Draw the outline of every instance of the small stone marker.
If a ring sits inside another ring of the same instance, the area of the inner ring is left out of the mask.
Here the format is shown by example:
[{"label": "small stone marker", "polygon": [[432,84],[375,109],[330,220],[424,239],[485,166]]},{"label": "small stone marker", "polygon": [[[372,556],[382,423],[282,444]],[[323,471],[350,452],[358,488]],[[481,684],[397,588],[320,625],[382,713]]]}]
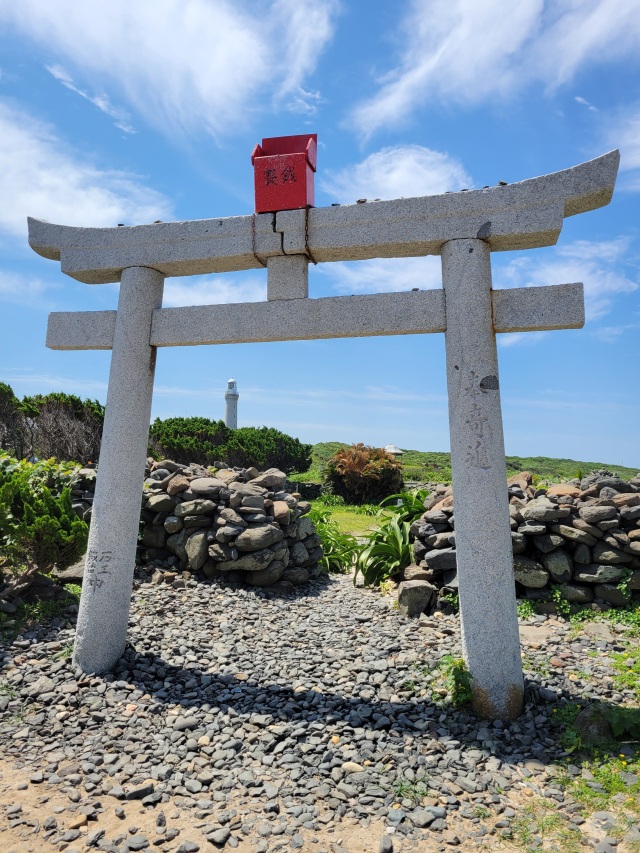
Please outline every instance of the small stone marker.
[{"label": "small stone marker", "polygon": [[[460,193],[336,207],[290,210],[233,218],[112,228],[75,228],[29,219],[29,243],[42,256],[60,261],[64,273],[89,284],[121,281],[118,311],[51,313],[46,344],[53,349],[113,349],[106,413],[74,659],[86,673],[109,670],[124,652],[148,431],[156,347],[171,346],[445,332],[458,571],[464,656],[473,678],[474,709],[490,718],[514,719],[522,710],[523,690],[504,461],[504,447],[495,334],[501,332],[579,328],[585,323],[582,284],[502,290],[492,290],[490,252],[554,245],[565,217],[603,206],[611,200],[620,156],[614,151],[571,169],[510,185]],[[307,262],[441,255],[444,290],[308,299]],[[268,267],[268,302],[166,309],[160,306],[164,277],[240,270]],[[121,483],[120,470],[132,470],[128,483]]]}]

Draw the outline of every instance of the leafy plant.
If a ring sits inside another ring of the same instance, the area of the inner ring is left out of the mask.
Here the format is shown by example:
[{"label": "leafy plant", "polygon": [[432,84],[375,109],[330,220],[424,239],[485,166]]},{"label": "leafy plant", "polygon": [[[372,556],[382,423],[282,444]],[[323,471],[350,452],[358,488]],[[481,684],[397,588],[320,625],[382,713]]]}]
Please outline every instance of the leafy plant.
[{"label": "leafy plant", "polygon": [[551,594],[552,601],[554,602],[556,612],[558,615],[569,616],[571,611],[570,603],[567,600],[558,586],[553,586]]},{"label": "leafy plant", "polygon": [[411,491],[404,491],[389,496],[383,499],[380,503],[380,507],[388,507],[398,516],[399,520],[411,523],[422,515],[425,511],[424,502],[430,494],[426,489]]},{"label": "leafy plant", "polygon": [[338,450],[328,462],[325,473],[325,479],[334,493],[342,496],[347,502],[357,504],[378,502],[390,494],[398,491],[403,485],[401,462],[381,448],[368,447],[363,444],[355,444],[347,448]]},{"label": "leafy plant", "polygon": [[446,689],[452,704],[456,707],[460,707],[471,702],[472,698],[472,677],[465,664],[463,658],[455,658],[451,655],[445,655],[440,660],[437,667],[444,679]]},{"label": "leafy plant", "polygon": [[397,517],[392,516],[369,533],[358,555],[354,577],[354,584],[361,573],[366,586],[378,585],[392,577],[397,575],[412,562],[413,554],[413,547],[410,538],[410,526],[408,522],[398,521]]},{"label": "leafy plant", "polygon": [[449,606],[454,614],[459,612],[459,593],[455,590],[448,590],[441,593],[439,597],[439,601]]},{"label": "leafy plant", "polygon": [[524,599],[519,601],[517,605],[517,613],[518,617],[524,620],[531,618],[535,615],[535,609],[534,605],[532,601],[528,599]]},{"label": "leafy plant", "polygon": [[350,534],[341,532],[339,525],[331,519],[330,515],[314,507],[309,514],[309,518],[313,521],[316,532],[322,542],[323,556],[319,562],[325,571],[337,573],[350,571],[359,548],[356,538]]},{"label": "leafy plant", "polygon": [[313,503],[317,506],[324,506],[329,507],[344,506],[346,502],[342,496],[329,493],[325,494],[321,494]]},{"label": "leafy plant", "polygon": [[405,799],[409,800],[414,804],[419,804],[429,794],[429,790],[424,781],[411,781],[403,778],[397,782],[394,793],[397,799],[401,800]]},{"label": "leafy plant", "polygon": [[14,565],[30,560],[36,564],[40,572],[48,573],[55,566],[62,568],[69,566],[78,559],[85,550],[88,536],[88,527],[85,522],[78,518],[72,508],[69,488],[66,484],[57,493],[46,485],[41,469],[3,456],[0,460],[0,552]]}]

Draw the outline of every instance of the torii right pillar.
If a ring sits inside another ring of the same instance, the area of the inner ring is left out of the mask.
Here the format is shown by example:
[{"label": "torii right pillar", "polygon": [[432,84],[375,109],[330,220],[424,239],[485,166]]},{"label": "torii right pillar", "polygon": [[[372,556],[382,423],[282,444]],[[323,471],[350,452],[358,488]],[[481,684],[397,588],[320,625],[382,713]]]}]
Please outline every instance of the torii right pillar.
[{"label": "torii right pillar", "polygon": [[457,239],[445,242],[441,254],[446,310],[446,355],[451,455],[462,644],[464,658],[473,676],[473,703],[475,711],[488,718],[513,719],[522,712],[524,690],[513,574],[513,559],[507,491],[505,483],[505,456],[500,397],[496,340],[492,315],[492,282],[489,244],[480,239]]}]

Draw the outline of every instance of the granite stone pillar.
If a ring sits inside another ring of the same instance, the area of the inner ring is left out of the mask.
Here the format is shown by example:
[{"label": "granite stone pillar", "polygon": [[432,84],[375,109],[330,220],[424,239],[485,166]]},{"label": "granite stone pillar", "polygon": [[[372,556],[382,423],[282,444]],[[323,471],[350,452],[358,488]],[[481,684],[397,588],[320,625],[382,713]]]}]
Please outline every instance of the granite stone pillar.
[{"label": "granite stone pillar", "polygon": [[156,353],[156,348],[149,345],[153,310],[161,307],[164,282],[163,274],[148,267],[131,267],[122,271],[100,456],[73,659],[83,672],[100,672],[111,669],[124,651],[129,613],[147,448]]},{"label": "granite stone pillar", "polygon": [[446,308],[446,351],[452,472],[454,487],[454,509],[463,655],[473,679],[473,703],[475,711],[489,718],[513,719],[521,713],[523,701],[523,682],[515,594],[496,343],[492,319],[490,247],[481,239],[456,239],[445,243],[441,252]]}]

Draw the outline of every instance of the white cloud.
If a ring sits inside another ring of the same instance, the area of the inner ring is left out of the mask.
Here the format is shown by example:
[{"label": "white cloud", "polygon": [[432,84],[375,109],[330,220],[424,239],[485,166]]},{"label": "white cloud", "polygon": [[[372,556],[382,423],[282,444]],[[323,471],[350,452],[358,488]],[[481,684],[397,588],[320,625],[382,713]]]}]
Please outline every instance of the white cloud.
[{"label": "white cloud", "polygon": [[605,137],[606,143],[613,148],[619,148],[621,153],[620,169],[623,174],[621,184],[622,188],[640,191],[640,103],[626,105],[616,113],[607,117],[606,122],[607,129]]},{"label": "white cloud", "polygon": [[383,148],[373,153],[360,162],[334,173],[328,172],[319,184],[324,191],[342,203],[353,203],[360,198],[390,199],[438,194],[472,187],[472,181],[460,162],[446,153],[432,150],[418,144]]},{"label": "white cloud", "polygon": [[540,83],[549,90],[568,82],[585,66],[628,57],[634,59],[640,46],[640,18],[637,0],[522,0],[516,3],[506,0],[413,0],[397,34],[398,54],[396,66],[379,80],[378,92],[355,109],[351,119],[359,132],[368,135],[380,128],[391,126],[410,117],[414,110],[430,100],[472,104],[507,96],[530,83]]},{"label": "white cloud", "polygon": [[47,292],[53,289],[60,289],[61,284],[50,284],[36,277],[25,276],[21,274],[4,271],[0,271],[0,301],[23,305],[45,311],[53,309],[54,304],[47,296]]},{"label": "white cloud", "polygon": [[50,74],[67,88],[87,100],[111,118],[112,118],[116,127],[129,134],[137,132],[129,122],[130,117],[126,111],[112,104],[106,94],[96,95],[92,95],[76,86],[72,78],[65,69],[58,65],[46,66],[46,69]]},{"label": "white cloud", "polygon": [[180,278],[168,278],[165,285],[163,303],[163,307],[176,307],[262,301],[266,300],[266,275],[261,278],[257,276],[237,278],[218,274],[212,277],[206,276],[200,276]]},{"label": "white cloud", "polygon": [[61,224],[88,226],[111,226],[121,222],[137,224],[171,217],[171,208],[167,198],[143,184],[137,176],[124,172],[100,169],[59,140],[49,126],[0,102],[0,198],[4,201],[0,208],[0,230],[21,238],[25,238],[27,215]]},{"label": "white cloud", "polygon": [[58,0],[54,3],[44,3],[40,0],[22,0],[18,3],[0,5],[0,20],[12,24],[23,34],[42,44],[47,54],[72,67],[74,78],[82,80],[81,90],[113,90],[152,125],[164,132],[184,134],[200,129],[219,137],[242,126],[248,115],[259,109],[268,109],[297,91],[316,64],[333,33],[338,0],[161,0],[109,0],[108,4],[100,0]]},{"label": "white cloud", "polygon": [[[580,240],[554,249],[552,260],[538,260],[533,253],[518,256],[504,265],[494,263],[494,287],[516,287],[541,286],[577,282],[583,282],[585,295],[585,310],[587,322],[593,322],[607,315],[612,310],[616,296],[636,292],[640,285],[625,273],[624,268],[629,259],[631,239],[624,237],[609,241],[593,242]],[[508,345],[526,339],[535,340],[538,333],[515,333],[500,336],[501,345]]]},{"label": "white cloud", "polygon": [[440,259],[436,257],[418,257],[414,258],[386,258],[351,262],[342,262],[323,264],[318,271],[329,278],[334,289],[341,295],[408,291],[417,288],[421,290],[438,288],[442,285]]},{"label": "white cloud", "polygon": [[590,111],[594,112],[598,112],[597,108],[591,104],[588,100],[580,96],[577,96],[573,99],[578,103],[587,107]]}]

